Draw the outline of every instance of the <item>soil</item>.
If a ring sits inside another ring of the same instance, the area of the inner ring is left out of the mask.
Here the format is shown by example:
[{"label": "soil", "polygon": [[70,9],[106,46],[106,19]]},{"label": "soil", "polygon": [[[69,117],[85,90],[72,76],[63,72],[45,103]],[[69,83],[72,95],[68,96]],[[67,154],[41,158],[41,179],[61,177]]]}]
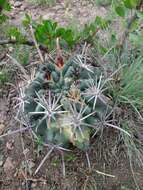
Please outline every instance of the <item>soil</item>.
[{"label": "soil", "polygon": [[[39,19],[37,18],[41,17],[44,19],[51,19],[58,22],[58,23],[62,25],[71,24],[75,26],[76,24],[80,24],[81,25],[93,20],[97,16],[105,16],[107,12],[106,8],[93,6],[93,4],[88,1],[84,0],[85,1],[75,0],[70,1],[68,0],[61,0],[56,3],[52,6],[40,5],[42,6],[37,5],[37,6],[32,4],[27,1],[22,0],[20,1],[11,1],[13,6],[13,10],[10,15],[11,17],[11,21],[17,24],[21,23],[21,19],[24,18],[25,12],[30,13],[33,19]],[[18,8],[17,6],[17,2],[20,2]]]},{"label": "soil", "polygon": [[[118,136],[119,135],[115,132],[107,130],[102,137],[98,136],[93,139],[91,143],[91,148],[88,153],[91,165],[91,171],[89,168],[85,153],[71,147],[71,153],[65,152],[65,156],[64,154],[66,173],[64,178],[63,174],[63,170],[61,153],[57,150],[54,151],[47,160],[36,175],[34,173],[42,160],[49,150],[45,148],[40,152],[31,137],[31,133],[28,131],[22,134],[17,134],[9,135],[4,138],[0,138],[0,190],[76,190],[133,190],[137,189],[133,177],[128,159],[124,151],[124,146],[116,147]],[[30,12],[33,18],[36,19],[40,16],[46,19],[53,19],[62,25],[70,23],[78,23],[82,24],[92,20],[96,15],[105,16],[107,11],[104,7],[96,7],[86,2],[74,0],[66,8],[65,6],[62,0],[51,7],[45,5],[40,7],[31,4],[26,1],[11,1],[13,5],[13,10],[10,14],[12,23],[19,25],[23,17],[25,12]],[[7,90],[2,89],[0,99],[0,135],[13,131],[20,127],[14,118],[16,111],[11,103],[12,95],[12,88],[5,89]],[[134,165],[134,175],[136,178],[136,182],[141,189],[143,189],[143,173],[137,165]],[[16,5],[16,2],[21,3]]]}]

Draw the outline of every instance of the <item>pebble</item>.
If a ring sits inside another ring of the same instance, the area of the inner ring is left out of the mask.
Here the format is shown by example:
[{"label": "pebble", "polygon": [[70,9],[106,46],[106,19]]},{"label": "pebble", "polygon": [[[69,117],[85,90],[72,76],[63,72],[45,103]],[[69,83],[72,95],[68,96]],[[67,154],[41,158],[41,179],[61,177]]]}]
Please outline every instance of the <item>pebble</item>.
[{"label": "pebble", "polygon": [[32,183],[31,188],[34,189],[37,185],[36,181],[35,183]]},{"label": "pebble", "polygon": [[24,11],[26,8],[26,6],[22,5],[20,9],[22,11]]},{"label": "pebble", "polygon": [[14,3],[14,7],[17,8],[21,7],[22,6],[22,2],[17,1]]}]

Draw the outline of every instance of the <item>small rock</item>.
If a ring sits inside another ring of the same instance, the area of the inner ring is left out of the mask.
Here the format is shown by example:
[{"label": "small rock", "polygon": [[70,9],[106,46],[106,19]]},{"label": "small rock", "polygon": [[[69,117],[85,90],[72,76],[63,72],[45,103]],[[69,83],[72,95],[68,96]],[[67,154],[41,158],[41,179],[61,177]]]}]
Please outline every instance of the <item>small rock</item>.
[{"label": "small rock", "polygon": [[11,12],[10,15],[11,19],[15,19],[16,16],[15,13]]},{"label": "small rock", "polygon": [[21,6],[20,10],[23,11],[27,8],[23,5],[24,6]]},{"label": "small rock", "polygon": [[84,17],[88,17],[88,12],[84,11],[83,13],[82,11],[82,16]]},{"label": "small rock", "polygon": [[14,149],[14,140],[11,140],[6,143],[6,148],[11,151],[12,150]]},{"label": "small rock", "polygon": [[31,170],[35,165],[35,164],[32,160],[28,160],[28,165]]},{"label": "small rock", "polygon": [[20,184],[23,186],[25,186],[25,181],[24,181]]},{"label": "small rock", "polygon": [[21,7],[22,6],[22,2],[17,1],[14,3],[14,7],[17,8]]},{"label": "small rock", "polygon": [[31,188],[34,189],[37,185],[36,181],[35,183],[32,183]]}]

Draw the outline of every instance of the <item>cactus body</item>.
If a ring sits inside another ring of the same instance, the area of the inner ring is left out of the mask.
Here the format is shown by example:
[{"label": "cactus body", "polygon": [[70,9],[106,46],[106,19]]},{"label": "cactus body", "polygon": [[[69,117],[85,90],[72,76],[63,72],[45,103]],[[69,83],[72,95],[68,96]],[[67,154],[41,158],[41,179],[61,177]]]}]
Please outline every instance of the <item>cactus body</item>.
[{"label": "cactus body", "polygon": [[[34,126],[34,132],[43,139],[43,141],[66,147],[72,144],[85,152],[89,148],[90,136],[93,132],[94,127],[96,122],[104,115],[105,111],[110,110],[111,108],[108,103],[108,99],[105,95],[101,94],[97,98],[95,103],[94,91],[89,87],[88,82],[89,81],[91,82],[99,77],[99,71],[94,67],[92,72],[81,66],[74,63],[73,59],[70,59],[62,68],[58,68],[55,64],[47,63],[39,67],[35,79],[31,83],[25,90],[25,100],[26,100],[24,113],[29,116],[31,122]],[[93,89],[97,90],[96,89],[93,83]],[[49,95],[46,94],[50,91]],[[48,74],[48,77],[44,77]],[[43,87],[46,86],[46,89]]]}]

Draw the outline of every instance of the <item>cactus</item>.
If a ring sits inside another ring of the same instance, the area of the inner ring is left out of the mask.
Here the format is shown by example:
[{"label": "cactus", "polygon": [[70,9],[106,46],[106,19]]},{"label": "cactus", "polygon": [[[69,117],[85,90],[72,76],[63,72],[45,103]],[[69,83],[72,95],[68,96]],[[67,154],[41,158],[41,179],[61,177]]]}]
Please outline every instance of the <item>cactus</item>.
[{"label": "cactus", "polygon": [[67,147],[71,144],[75,146],[84,151],[88,149],[90,142],[90,137],[93,133],[96,127],[96,123],[103,115],[107,110],[110,111],[111,107],[109,104],[109,99],[102,93],[106,90],[105,85],[105,81],[102,76],[100,70],[87,64],[82,62],[82,58],[79,56],[75,56],[68,61],[61,67],[51,63],[46,63],[40,66],[37,71],[35,78],[28,87],[25,88],[25,97],[24,114],[28,115],[34,131],[44,142],[62,146],[63,147]]}]

